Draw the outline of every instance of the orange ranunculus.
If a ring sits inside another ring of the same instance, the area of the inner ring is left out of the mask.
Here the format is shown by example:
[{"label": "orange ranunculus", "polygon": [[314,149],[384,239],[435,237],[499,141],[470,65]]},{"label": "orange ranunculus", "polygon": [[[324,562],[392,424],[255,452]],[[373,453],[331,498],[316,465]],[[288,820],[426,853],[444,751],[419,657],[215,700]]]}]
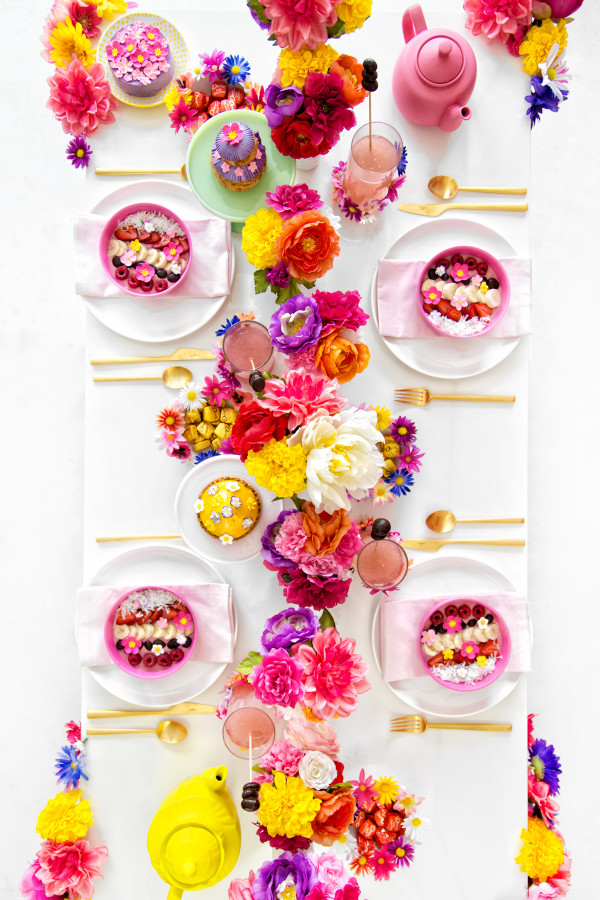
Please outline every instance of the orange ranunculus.
[{"label": "orange ranunculus", "polygon": [[312,840],[323,846],[330,846],[344,835],[352,822],[356,811],[356,801],[353,795],[351,786],[346,786],[332,793],[317,790],[313,791],[314,797],[322,801],[318,812],[313,822]]},{"label": "orange ranunculus", "polygon": [[316,366],[322,370],[327,377],[331,379],[336,378],[341,385],[353,379],[355,375],[362,372],[367,366],[370,358],[370,354],[368,346],[362,343],[356,343],[341,334],[341,330],[337,329],[326,336],[317,347],[316,358]]},{"label": "orange ranunculus", "polygon": [[283,259],[290,274],[294,278],[313,282],[332,268],[334,258],[340,251],[338,236],[328,219],[315,210],[305,210],[285,222],[276,242],[275,251],[278,259]]},{"label": "orange ranunculus", "polygon": [[317,514],[313,502],[303,502],[302,513],[303,528],[307,536],[305,550],[314,556],[321,557],[334,552],[341,540],[352,526],[352,520],[345,509],[338,509],[332,515],[325,513]]},{"label": "orange ranunculus", "polygon": [[358,62],[356,58],[350,55],[342,54],[331,64],[330,71],[337,74],[342,78],[343,84],[343,95],[347,102],[352,106],[358,105],[366,98],[367,93],[362,86],[362,79],[363,65]]}]

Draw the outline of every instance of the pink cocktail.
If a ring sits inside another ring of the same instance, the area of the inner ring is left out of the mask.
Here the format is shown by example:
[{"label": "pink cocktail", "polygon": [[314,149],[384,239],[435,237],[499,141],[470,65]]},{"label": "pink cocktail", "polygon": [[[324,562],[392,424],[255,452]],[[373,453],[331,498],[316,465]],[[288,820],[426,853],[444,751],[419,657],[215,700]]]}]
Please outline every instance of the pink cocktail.
[{"label": "pink cocktail", "polygon": [[392,539],[384,539],[382,540],[372,540],[363,547],[357,558],[357,568],[359,576],[368,587],[379,590],[385,590],[397,586],[404,578],[408,569],[408,558],[402,547]]},{"label": "pink cocktail", "polygon": [[232,371],[245,376],[255,369],[263,370],[271,361],[273,350],[271,339],[268,329],[260,323],[254,320],[246,320],[235,324],[225,332],[223,340],[223,354]]},{"label": "pink cocktail", "polygon": [[223,740],[228,750],[238,758],[247,759],[259,758],[269,750],[273,743],[275,736],[275,726],[273,720],[265,709],[254,706],[242,706],[229,713],[223,725]]},{"label": "pink cocktail", "polygon": [[350,155],[346,167],[343,184],[345,192],[362,211],[372,210],[374,201],[384,200],[391,182],[397,177],[397,167],[402,156],[403,146],[401,137],[393,127],[383,122],[372,122],[370,128],[368,124],[360,127],[353,136]]}]

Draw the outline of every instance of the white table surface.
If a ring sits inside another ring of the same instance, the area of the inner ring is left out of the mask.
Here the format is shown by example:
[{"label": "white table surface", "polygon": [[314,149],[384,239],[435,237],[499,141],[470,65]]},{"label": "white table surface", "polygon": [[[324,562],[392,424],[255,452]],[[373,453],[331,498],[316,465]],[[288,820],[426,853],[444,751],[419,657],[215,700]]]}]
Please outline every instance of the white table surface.
[{"label": "white table surface", "polygon": [[[589,749],[579,717],[588,707],[578,689],[593,672],[593,652],[582,652],[581,628],[568,627],[589,617],[593,594],[594,502],[598,497],[593,399],[571,394],[570,385],[595,387],[595,334],[578,319],[563,318],[578,264],[593,281],[593,222],[580,214],[599,193],[585,185],[598,163],[592,148],[600,130],[590,118],[595,73],[591,61],[600,26],[598,10],[588,2],[570,27],[569,58],[573,73],[572,97],[556,117],[547,112],[534,132],[530,216],[489,216],[479,220],[502,231],[526,254],[530,220],[534,266],[535,330],[503,364],[486,374],[454,383],[457,389],[518,394],[518,403],[506,409],[432,407],[414,411],[427,464],[411,495],[391,507],[393,522],[407,536],[424,536],[423,517],[431,508],[502,504],[501,514],[527,516],[528,550],[467,552],[501,569],[530,598],[535,632],[532,673],[512,695],[484,718],[513,721],[513,735],[486,735],[490,743],[438,735],[389,739],[387,716],[404,708],[372,670],[372,688],[355,717],[338,724],[345,762],[351,771],[368,761],[378,772],[393,771],[408,788],[427,797],[423,810],[433,827],[411,870],[383,886],[368,880],[364,895],[388,896],[396,886],[410,897],[428,897],[432,866],[447,871],[459,851],[465,871],[443,877],[446,897],[462,896],[469,876],[490,879],[486,896],[500,900],[522,896],[524,881],[511,861],[525,817],[525,772],[515,763],[524,741],[524,711],[539,711],[538,734],[555,743],[564,763],[561,827],[576,862],[573,898],[590,896],[592,833],[575,800],[592,791],[589,768],[576,765]],[[90,356],[149,349],[113,335],[87,315],[71,288],[71,224],[74,213],[88,208],[115,185],[72,172],[62,157],[66,141],[46,110],[40,85],[52,70],[34,56],[27,85],[15,73],[2,100],[5,126],[10,122],[5,189],[10,220],[18,226],[36,262],[34,275],[5,293],[2,308],[2,409],[11,411],[16,399],[29,429],[17,439],[10,412],[3,432],[2,465],[6,510],[0,525],[7,584],[9,630],[28,634],[26,646],[11,640],[7,657],[20,674],[6,697],[17,727],[8,748],[6,803],[18,811],[6,829],[0,896],[14,896],[19,877],[36,850],[35,817],[54,790],[53,759],[63,739],[62,722],[79,714],[81,684],[71,626],[75,589],[107,559],[127,548],[95,545],[99,532],[172,529],[171,498],[184,469],[153,449],[152,419],[169,394],[160,386],[91,385]],[[115,776],[133,751],[124,739],[89,745],[89,796],[97,817],[92,839],[109,844],[110,857],[95,896],[164,896],[165,888],[150,867],[144,846],[147,821],[164,795],[182,779],[224,759],[217,720],[193,721],[187,744],[171,749],[151,740],[134,748],[149,774],[135,815],[125,816],[119,800],[129,787]],[[425,200],[425,180],[437,171],[447,171],[467,183],[525,183],[528,139],[521,117],[527,82],[512,59],[473,40],[481,73],[471,104],[480,116],[449,137],[404,124],[384,89],[374,96],[380,117],[395,116],[409,149],[409,174],[401,202]],[[368,291],[374,260],[395,237],[423,221],[387,210],[376,229],[342,226],[342,255],[321,287]],[[155,139],[139,141],[137,111],[119,112],[119,122],[93,140],[95,165],[128,164],[121,149],[130,136],[139,165],[184,158],[185,140],[164,126]],[[369,325],[366,336],[373,356],[369,371],[345,388],[350,399],[391,403],[393,386],[426,384],[433,389],[449,384],[417,375],[394,360]],[[218,46],[261,58],[254,75],[269,79],[268,48],[240,2],[234,26],[226,15],[186,34],[193,53]],[[284,604],[271,576],[254,561],[252,595],[244,587],[243,566],[232,569],[231,578],[240,616],[239,656],[256,644],[262,620]],[[356,585],[344,609],[334,612],[342,633],[357,635],[360,651],[372,662],[369,633],[374,601]],[[377,5],[370,24],[343,42],[347,51],[392,61],[396,52]],[[253,303],[249,269],[235,238],[238,267],[235,289],[219,320],[243,307],[269,316],[274,306],[263,296]],[[463,798],[475,796],[469,785],[485,786],[485,809],[498,796],[494,823],[488,832],[470,804],[448,803],[445,770],[460,772]],[[486,459],[492,473],[482,489],[474,482],[447,478],[442,464],[448,457]],[[429,23],[463,27],[457,4],[440,0],[424,6]],[[244,841],[238,876],[266,857],[244,819]],[[18,33],[34,46],[45,4],[36,2]],[[88,676],[84,680],[85,703],[111,702]],[[244,769],[227,757],[234,797],[244,779]],[[324,190],[330,165],[322,159],[312,184]],[[369,265],[355,266],[357,237],[366,242]],[[18,97],[29,116],[18,122],[8,99]],[[366,742],[360,725],[367,721],[380,731]],[[347,155],[346,139],[330,155],[333,163]],[[557,630],[561,634],[559,667],[554,652]],[[178,1],[161,9],[201,6]],[[192,365],[203,378],[210,364]],[[217,685],[202,697],[217,701]],[[22,466],[25,442],[32,461]],[[233,45],[237,27],[244,37]]]}]

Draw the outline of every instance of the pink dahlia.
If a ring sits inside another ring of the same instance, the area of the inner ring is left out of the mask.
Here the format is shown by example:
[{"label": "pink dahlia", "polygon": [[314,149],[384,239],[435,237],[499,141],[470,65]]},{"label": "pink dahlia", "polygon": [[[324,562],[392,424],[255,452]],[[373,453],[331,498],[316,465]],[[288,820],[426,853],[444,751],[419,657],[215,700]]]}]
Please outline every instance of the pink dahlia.
[{"label": "pink dahlia", "polygon": [[282,739],[274,742],[269,752],[262,757],[260,761],[261,768],[283,772],[287,776],[293,776],[297,775],[300,762],[304,756],[304,752],[299,748],[294,746],[286,740]]},{"label": "pink dahlia", "polygon": [[279,569],[277,573],[279,583],[283,588],[286,603],[303,607],[311,607],[316,610],[320,610],[333,607],[344,603],[347,597],[351,583],[351,579],[343,580],[336,577],[323,578],[307,574],[301,568],[289,569],[286,573],[287,581],[282,578],[283,570]]},{"label": "pink dahlia", "polygon": [[266,203],[279,213],[282,219],[286,220],[307,209],[318,209],[324,204],[317,191],[310,189],[306,183],[294,185],[282,185],[277,187],[275,191],[266,193]]},{"label": "pink dahlia", "polygon": [[62,123],[63,130],[67,133],[90,135],[103,123],[108,124],[114,121],[113,111],[117,106],[117,100],[112,96],[110,87],[101,64],[95,62],[87,71],[79,59],[74,59],[63,69],[56,69],[53,77],[48,79],[50,90],[50,97],[47,106]]},{"label": "pink dahlia", "polygon": [[351,714],[358,705],[358,694],[369,690],[370,686],[366,677],[369,667],[355,651],[355,640],[350,638],[342,640],[336,629],[332,627],[316,633],[311,646],[307,644],[297,645],[292,650],[304,669],[303,679],[305,692],[305,703],[320,718],[327,719],[337,715],[345,717]]},{"label": "pink dahlia", "polygon": [[328,40],[327,27],[336,24],[338,16],[334,6],[335,0],[265,0],[263,5],[265,14],[271,21],[269,34],[275,35],[278,45],[296,51],[304,47],[314,50],[319,44],[324,43]]},{"label": "pink dahlia", "polygon": [[505,44],[514,36],[519,28],[527,29],[532,22],[532,0],[464,0],[463,8],[467,13],[466,27],[475,35],[483,34],[489,42],[496,39]]},{"label": "pink dahlia", "polygon": [[358,291],[336,292],[315,291],[312,297],[317,302],[320,315],[326,331],[330,331],[336,328],[345,328],[356,331],[367,323],[369,316],[360,308],[361,296]]},{"label": "pink dahlia", "polygon": [[293,707],[303,698],[304,690],[302,683],[303,670],[301,664],[294,659],[283,649],[277,649],[266,654],[259,665],[254,667],[249,677],[249,681],[253,686],[257,698],[266,705],[276,705]]},{"label": "pink dahlia", "polygon": [[94,892],[93,879],[102,876],[100,866],[109,854],[107,848],[101,845],[93,848],[87,840],[59,843],[47,840],[42,843],[37,855],[41,867],[35,876],[44,884],[49,897],[57,894],[62,895],[68,891],[70,895],[91,898]]},{"label": "pink dahlia", "polygon": [[274,411],[278,416],[290,415],[288,426],[290,431],[305,423],[309,417],[318,411],[322,411],[328,415],[334,415],[342,410],[346,403],[346,399],[337,393],[338,383],[335,379],[326,379],[320,375],[313,375],[301,369],[288,372],[285,380],[275,379],[267,379],[261,402],[263,406]]}]

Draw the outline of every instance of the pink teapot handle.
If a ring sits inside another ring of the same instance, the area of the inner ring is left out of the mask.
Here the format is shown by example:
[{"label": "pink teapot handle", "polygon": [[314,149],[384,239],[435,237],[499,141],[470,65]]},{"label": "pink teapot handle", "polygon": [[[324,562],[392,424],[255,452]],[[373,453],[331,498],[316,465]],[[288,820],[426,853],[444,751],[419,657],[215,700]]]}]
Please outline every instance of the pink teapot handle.
[{"label": "pink teapot handle", "polygon": [[424,15],[420,5],[416,4],[407,9],[404,13],[402,21],[403,34],[406,44],[420,32],[425,31],[427,27]]}]

